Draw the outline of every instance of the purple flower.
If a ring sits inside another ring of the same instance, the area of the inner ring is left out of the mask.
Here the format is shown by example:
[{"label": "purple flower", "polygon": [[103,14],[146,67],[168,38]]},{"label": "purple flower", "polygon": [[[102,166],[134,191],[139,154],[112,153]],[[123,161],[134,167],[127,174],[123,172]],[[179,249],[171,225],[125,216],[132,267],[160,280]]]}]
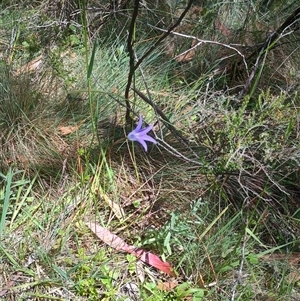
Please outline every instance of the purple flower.
[{"label": "purple flower", "polygon": [[132,131],[127,136],[130,141],[135,141],[139,142],[144,148],[146,152],[147,150],[147,145],[145,141],[148,141],[153,143],[156,144],[157,142],[155,139],[148,135],[146,134],[151,131],[153,127],[153,124],[150,125],[143,129],[142,128],[143,119],[140,115],[137,127]]}]

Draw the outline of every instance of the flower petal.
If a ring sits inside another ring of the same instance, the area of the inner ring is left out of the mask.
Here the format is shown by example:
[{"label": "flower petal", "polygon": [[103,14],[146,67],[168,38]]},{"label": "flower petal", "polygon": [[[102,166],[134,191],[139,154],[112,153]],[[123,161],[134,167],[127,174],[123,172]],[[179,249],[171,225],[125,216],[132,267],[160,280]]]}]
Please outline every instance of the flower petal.
[{"label": "flower petal", "polygon": [[141,115],[139,116],[139,120],[136,128],[135,131],[139,132],[140,131],[142,127],[143,119]]},{"label": "flower petal", "polygon": [[146,141],[153,142],[151,143],[157,144],[157,141],[152,137],[146,134],[151,131],[154,125],[152,124],[143,129],[142,128],[143,120],[141,115],[140,115],[138,123],[135,129],[130,132],[127,136],[127,138],[131,141],[136,141],[140,143],[142,145],[146,152],[147,152],[148,148]]},{"label": "flower petal", "polygon": [[143,129],[140,129],[138,132],[139,136],[140,134],[141,136],[146,134],[150,131],[151,131],[154,125],[152,124],[150,124],[150,125]]},{"label": "flower petal", "polygon": [[156,144],[157,144],[157,141],[152,137],[148,135],[144,135],[144,136],[140,138],[144,140],[144,141],[148,141],[153,143]]},{"label": "flower petal", "polygon": [[144,140],[140,139],[137,141],[142,145],[146,152],[147,152],[148,148],[146,142]]}]

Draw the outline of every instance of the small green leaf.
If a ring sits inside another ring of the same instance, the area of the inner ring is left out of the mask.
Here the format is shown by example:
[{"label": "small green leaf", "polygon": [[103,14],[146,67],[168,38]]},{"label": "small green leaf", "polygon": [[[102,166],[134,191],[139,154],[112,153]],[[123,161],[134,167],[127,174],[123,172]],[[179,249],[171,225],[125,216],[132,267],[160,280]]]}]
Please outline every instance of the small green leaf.
[{"label": "small green leaf", "polygon": [[164,241],[164,245],[166,248],[169,255],[173,254],[172,253],[171,247],[170,246],[171,232],[168,232],[166,237]]},{"label": "small green leaf", "polygon": [[258,262],[258,256],[256,254],[252,254],[252,253],[247,256],[247,257],[250,263],[253,264],[257,264]]}]

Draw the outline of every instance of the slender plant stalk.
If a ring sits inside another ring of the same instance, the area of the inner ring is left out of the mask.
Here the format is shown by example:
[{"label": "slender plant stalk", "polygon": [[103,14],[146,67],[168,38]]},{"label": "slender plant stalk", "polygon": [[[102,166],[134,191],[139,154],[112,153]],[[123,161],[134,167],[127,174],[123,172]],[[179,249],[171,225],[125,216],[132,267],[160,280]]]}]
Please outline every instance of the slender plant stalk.
[{"label": "slender plant stalk", "polygon": [[83,35],[85,50],[85,57],[87,76],[87,90],[89,102],[91,120],[93,136],[91,143],[93,143],[94,137],[98,137],[97,132],[97,123],[98,113],[97,102],[94,101],[93,97],[91,79],[92,71],[93,69],[96,50],[96,44],[94,44],[92,51],[91,58],[89,58],[89,47],[90,49],[88,33],[87,16],[87,5],[86,0],[83,0],[81,6],[82,10],[81,19],[82,17],[83,31]]},{"label": "slender plant stalk", "polygon": [[135,41],[135,37],[134,32],[135,32],[136,20],[138,13],[139,4],[140,0],[135,0],[134,4],[134,8],[131,21],[127,43],[127,48],[129,55],[130,60],[129,63],[129,71],[127,83],[125,91],[125,95],[126,111],[126,121],[127,123],[131,123],[130,112],[130,108],[131,108],[129,100],[129,93],[131,85],[135,70],[136,69],[134,63],[135,59],[133,47]]}]

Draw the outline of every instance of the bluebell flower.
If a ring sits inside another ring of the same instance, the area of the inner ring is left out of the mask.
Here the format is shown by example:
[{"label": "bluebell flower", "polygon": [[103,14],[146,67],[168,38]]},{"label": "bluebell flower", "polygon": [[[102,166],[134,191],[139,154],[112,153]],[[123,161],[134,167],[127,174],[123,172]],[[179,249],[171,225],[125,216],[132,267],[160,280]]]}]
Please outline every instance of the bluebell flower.
[{"label": "bluebell flower", "polygon": [[146,134],[151,131],[153,127],[153,124],[150,125],[145,128],[142,128],[143,119],[140,115],[139,120],[137,126],[134,130],[130,132],[127,136],[130,141],[136,141],[140,143],[147,152],[147,146],[146,141],[152,142],[152,143],[156,144],[157,142],[154,138]]}]

